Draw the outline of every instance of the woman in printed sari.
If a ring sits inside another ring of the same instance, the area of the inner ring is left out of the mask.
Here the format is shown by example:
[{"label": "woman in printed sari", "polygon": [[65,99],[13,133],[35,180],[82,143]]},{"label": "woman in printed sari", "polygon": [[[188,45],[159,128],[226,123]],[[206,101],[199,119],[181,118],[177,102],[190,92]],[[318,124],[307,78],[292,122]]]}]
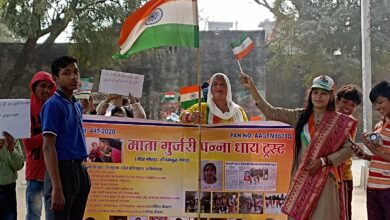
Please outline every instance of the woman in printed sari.
[{"label": "woman in printed sari", "polygon": [[232,95],[230,82],[228,78],[225,74],[221,73],[215,73],[210,79],[208,90],[207,97],[207,103],[201,103],[201,109],[202,115],[199,111],[198,104],[195,104],[187,109],[181,113],[180,117],[180,121],[186,123],[193,123],[193,122],[205,124],[213,124],[233,122],[239,122],[248,121],[247,117],[243,109],[238,105],[232,101]]},{"label": "woman in printed sari", "polygon": [[352,156],[352,149],[350,145],[346,140],[350,132],[356,125],[356,121],[349,117],[335,111],[334,82],[330,77],[324,75],[315,78],[309,92],[306,108],[302,109],[288,109],[275,107],[271,105],[265,100],[261,96],[251,78],[247,74],[242,74],[241,79],[242,83],[251,93],[256,102],[256,106],[261,110],[268,120],[276,120],[289,124],[295,128],[295,142],[294,160],[292,170],[293,179],[285,202],[281,210],[292,219],[296,219],[303,220],[308,219],[319,220],[324,219],[341,220],[345,219],[345,214],[342,189],[339,184],[341,184],[339,168],[343,161]]}]

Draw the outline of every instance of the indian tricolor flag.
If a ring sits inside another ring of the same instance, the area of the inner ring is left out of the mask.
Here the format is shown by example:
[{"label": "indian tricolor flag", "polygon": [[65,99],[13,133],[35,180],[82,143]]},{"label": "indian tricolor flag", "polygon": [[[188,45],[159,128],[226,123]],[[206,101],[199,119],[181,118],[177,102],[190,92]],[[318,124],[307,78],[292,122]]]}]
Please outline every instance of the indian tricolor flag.
[{"label": "indian tricolor flag", "polygon": [[181,107],[185,109],[186,109],[195,104],[198,102],[198,96],[199,86],[197,85],[192,85],[194,86],[181,87],[180,90],[180,97]]},{"label": "indian tricolor flag", "polygon": [[164,46],[199,47],[199,35],[198,20],[196,0],[152,0],[149,1],[139,9],[132,14],[125,20],[121,30],[120,37],[118,41],[120,48],[120,53],[113,56],[115,58],[127,58],[136,53],[146,49]]},{"label": "indian tricolor flag", "polygon": [[175,95],[176,93],[172,91],[168,91],[170,92],[165,92],[164,100],[166,101],[170,101],[175,99]]},{"label": "indian tricolor flag", "polygon": [[240,38],[240,39],[233,42],[231,44],[232,49],[234,54],[238,60],[240,60],[244,57],[254,48],[254,44],[252,40],[248,37],[246,33],[244,33]]}]

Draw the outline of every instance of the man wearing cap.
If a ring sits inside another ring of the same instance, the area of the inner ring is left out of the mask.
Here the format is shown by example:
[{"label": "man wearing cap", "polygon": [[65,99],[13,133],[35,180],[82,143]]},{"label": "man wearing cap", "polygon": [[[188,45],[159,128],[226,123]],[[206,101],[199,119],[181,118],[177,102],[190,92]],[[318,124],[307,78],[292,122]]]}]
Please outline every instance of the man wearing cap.
[{"label": "man wearing cap", "polygon": [[345,212],[342,194],[339,192],[341,181],[338,171],[339,166],[347,159],[352,156],[352,149],[347,140],[349,134],[356,124],[355,120],[345,115],[335,111],[334,81],[330,77],[325,75],[319,76],[314,79],[310,88],[307,106],[304,108],[290,109],[275,107],[268,103],[260,94],[251,78],[247,75],[243,73],[241,77],[242,84],[251,92],[257,106],[269,120],[276,120],[289,124],[295,128],[295,141],[294,158],[292,170],[293,179],[291,183],[289,192],[285,202],[281,210],[292,219],[313,219],[317,220],[328,219],[344,219]]}]

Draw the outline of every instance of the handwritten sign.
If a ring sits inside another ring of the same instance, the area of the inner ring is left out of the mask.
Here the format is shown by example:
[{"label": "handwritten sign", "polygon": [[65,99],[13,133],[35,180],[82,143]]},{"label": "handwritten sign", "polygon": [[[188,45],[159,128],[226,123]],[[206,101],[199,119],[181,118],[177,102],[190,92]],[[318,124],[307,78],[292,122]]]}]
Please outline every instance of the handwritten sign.
[{"label": "handwritten sign", "polygon": [[[0,132],[6,131],[11,134],[15,138],[26,138],[30,137],[30,99],[0,99]],[[1,137],[2,139],[2,134]]]},{"label": "handwritten sign", "polygon": [[128,96],[130,92],[134,97],[141,97],[144,79],[143,75],[121,72],[109,70],[102,70],[100,78],[99,91],[104,93],[111,94],[116,94]]}]

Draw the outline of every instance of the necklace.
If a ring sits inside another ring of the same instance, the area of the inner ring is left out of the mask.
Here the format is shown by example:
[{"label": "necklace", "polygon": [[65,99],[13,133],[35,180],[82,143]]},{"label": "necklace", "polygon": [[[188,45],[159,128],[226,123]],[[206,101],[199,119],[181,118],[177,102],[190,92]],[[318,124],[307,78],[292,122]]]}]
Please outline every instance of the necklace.
[{"label": "necklace", "polygon": [[315,121],[314,119],[315,125],[316,129],[320,123],[321,118],[320,114],[314,112],[314,117]]}]

